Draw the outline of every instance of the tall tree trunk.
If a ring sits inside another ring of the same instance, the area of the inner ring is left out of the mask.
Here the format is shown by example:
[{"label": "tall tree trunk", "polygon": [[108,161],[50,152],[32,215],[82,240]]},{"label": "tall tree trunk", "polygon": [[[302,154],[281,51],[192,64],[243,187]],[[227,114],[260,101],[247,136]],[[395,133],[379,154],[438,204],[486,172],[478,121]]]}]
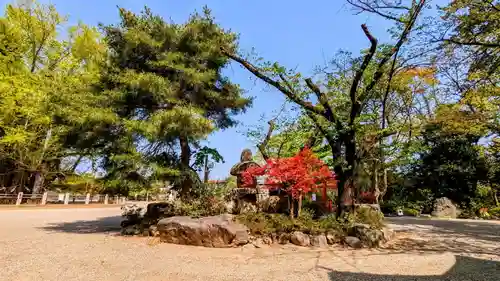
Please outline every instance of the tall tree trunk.
[{"label": "tall tree trunk", "polygon": [[493,190],[493,194],[496,205],[496,206],[500,206],[499,201],[497,194],[497,191],[495,190]]},{"label": "tall tree trunk", "polygon": [[35,174],[35,178],[33,186],[32,195],[32,199],[38,194],[41,192],[43,185],[45,179],[43,174],[41,171],[37,171]]},{"label": "tall tree trunk", "polygon": [[378,166],[378,162],[375,158],[373,168],[373,183],[374,187],[373,187],[375,198],[375,203],[378,204],[379,202],[380,189],[379,186]]},{"label": "tall tree trunk", "polygon": [[379,202],[383,202],[383,198],[387,191],[388,187],[387,169],[384,165],[383,176],[383,188],[380,195]]},{"label": "tall tree trunk", "polygon": [[204,165],[204,180],[203,180],[205,184],[208,183],[210,170],[209,169],[208,165],[209,165],[208,155],[205,156]]},{"label": "tall tree trunk", "polygon": [[289,210],[290,214],[289,215],[292,220],[294,217],[294,200],[290,193],[288,196],[289,206]]},{"label": "tall tree trunk", "polygon": [[181,161],[181,167],[185,173],[185,177],[184,177],[182,182],[181,183],[181,190],[180,195],[185,198],[189,197],[189,195],[191,188],[192,184],[192,180],[189,174],[190,174],[190,169],[191,149],[189,145],[188,138],[185,136],[180,136],[179,139],[181,151],[180,159]]},{"label": "tall tree trunk", "polygon": [[298,203],[297,217],[300,217],[302,209],[302,204],[303,196],[302,191],[299,196]]},{"label": "tall tree trunk", "polygon": [[343,185],[342,194],[338,193],[341,197],[340,207],[340,213],[344,210],[349,212],[353,210],[354,202],[353,194],[356,188],[354,180],[357,169],[358,161],[356,151],[355,133],[353,129],[347,134],[347,138],[345,142],[345,152],[347,165],[347,169],[344,171],[343,176],[344,180]]},{"label": "tall tree trunk", "polygon": [[35,180],[33,185],[32,194],[32,199],[37,194],[39,194],[42,189],[44,181],[44,175],[43,173],[45,169],[44,157],[46,152],[48,148],[52,133],[52,131],[51,127],[47,130],[40,160],[40,167],[37,167],[37,171],[35,173]]},{"label": "tall tree trunk", "polygon": [[83,158],[83,155],[80,155],[75,161],[75,162],[72,167],[71,170],[71,172],[75,173],[77,167],[80,163]]}]

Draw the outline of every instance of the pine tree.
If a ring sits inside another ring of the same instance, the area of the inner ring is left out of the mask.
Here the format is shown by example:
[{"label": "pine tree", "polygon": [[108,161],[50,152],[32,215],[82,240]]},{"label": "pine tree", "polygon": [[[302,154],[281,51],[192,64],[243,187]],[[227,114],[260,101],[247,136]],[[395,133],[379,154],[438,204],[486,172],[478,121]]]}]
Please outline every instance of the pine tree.
[{"label": "pine tree", "polygon": [[[230,60],[220,52],[221,46],[232,50],[236,48],[236,35],[215,24],[206,7],[203,14],[193,14],[185,24],[168,23],[147,8],[140,14],[135,14],[124,9],[120,9],[121,22],[116,25],[102,26],[110,54],[109,61],[103,73],[99,90],[109,98],[109,104],[120,118],[120,122],[109,127],[106,133],[111,135],[112,145],[108,145],[103,162],[110,179],[136,177],[144,179],[153,176],[157,178],[178,178],[183,194],[187,195],[194,182],[199,180],[195,170],[191,168],[192,151],[199,141],[204,139],[217,128],[226,128],[235,124],[233,115],[243,111],[250,105],[250,100],[241,96],[242,92],[238,86],[222,75],[222,70]],[[144,171],[140,176],[136,173],[139,169]]]}]

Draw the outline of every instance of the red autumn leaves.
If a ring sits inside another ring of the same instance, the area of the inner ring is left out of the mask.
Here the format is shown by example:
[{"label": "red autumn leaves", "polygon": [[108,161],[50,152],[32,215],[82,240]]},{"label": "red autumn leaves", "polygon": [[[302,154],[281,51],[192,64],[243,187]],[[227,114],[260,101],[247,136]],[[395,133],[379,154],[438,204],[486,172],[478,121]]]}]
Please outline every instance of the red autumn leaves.
[{"label": "red autumn leaves", "polygon": [[244,183],[250,185],[253,183],[256,176],[266,176],[265,186],[276,186],[281,188],[292,194],[293,198],[298,198],[301,194],[305,194],[327,186],[329,188],[336,188],[336,182],[333,174],[325,163],[316,157],[309,148],[304,148],[296,155],[292,157],[273,159],[269,159],[263,167],[252,167],[248,169],[242,174]]}]

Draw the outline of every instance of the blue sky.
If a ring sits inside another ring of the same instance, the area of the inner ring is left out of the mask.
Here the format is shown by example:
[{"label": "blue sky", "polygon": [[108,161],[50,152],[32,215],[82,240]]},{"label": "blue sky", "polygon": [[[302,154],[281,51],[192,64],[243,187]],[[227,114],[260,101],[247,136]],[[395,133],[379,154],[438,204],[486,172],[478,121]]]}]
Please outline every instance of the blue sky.
[{"label": "blue sky", "polygon": [[[194,10],[200,10],[206,4],[212,10],[217,22],[226,28],[230,28],[240,34],[240,45],[243,50],[249,51],[254,47],[259,56],[271,61],[277,61],[288,67],[294,68],[306,75],[311,73],[315,66],[321,65],[341,49],[357,53],[369,45],[359,25],[366,23],[381,43],[390,40],[387,30],[388,23],[373,15],[355,15],[348,4],[343,0],[318,0],[312,1],[286,0],[255,0],[251,1],[235,0],[152,0],[146,1],[128,0],[52,0],[41,2],[54,4],[59,12],[69,16],[69,24],[75,24],[80,20],[91,25],[116,23],[118,19],[117,5],[138,13],[146,5],[155,13],[179,23],[184,22]],[[242,124],[238,127],[213,133],[208,140],[209,146],[217,148],[225,159],[225,163],[216,165],[210,177],[214,179],[221,179],[226,177],[231,166],[239,161],[241,149],[248,148],[255,149],[242,133],[244,127],[256,124],[262,114],[271,114],[281,106],[284,100],[280,93],[269,89],[262,83],[256,82],[251,75],[236,64],[227,69],[227,75],[247,91],[248,95],[256,97],[252,108],[237,118]],[[13,1],[0,0],[2,8]]]}]

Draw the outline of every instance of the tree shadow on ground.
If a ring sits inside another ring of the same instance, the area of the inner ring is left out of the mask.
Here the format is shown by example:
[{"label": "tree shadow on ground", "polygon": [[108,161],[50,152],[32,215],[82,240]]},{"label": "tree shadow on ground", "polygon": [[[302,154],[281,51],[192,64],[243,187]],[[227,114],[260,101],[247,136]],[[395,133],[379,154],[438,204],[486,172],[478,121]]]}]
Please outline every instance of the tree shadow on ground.
[{"label": "tree shadow on ground", "polygon": [[[400,218],[396,219],[389,219],[390,224],[398,226],[411,227],[410,229],[398,231],[399,238],[382,247],[386,250],[390,250],[386,254],[405,253],[448,252],[464,254],[483,254],[500,256],[500,224],[484,222],[436,220],[409,218]],[[425,232],[432,233],[432,237],[425,240]]]},{"label": "tree shadow on ground", "polygon": [[121,228],[120,223],[123,217],[119,216],[114,216],[110,217],[104,217],[94,220],[87,221],[87,220],[67,222],[55,223],[41,228],[41,229],[53,232],[57,232],[74,233],[81,234],[104,233],[116,233],[120,232]]},{"label": "tree shadow on ground", "polygon": [[484,260],[470,257],[456,256],[456,261],[453,267],[445,273],[441,275],[422,276],[416,275],[388,275],[365,273],[343,272],[332,270],[328,273],[329,280],[334,281],[355,281],[359,280],[382,281],[463,281],[496,281],[500,280],[500,262]]},{"label": "tree shadow on ground", "polygon": [[426,219],[402,217],[404,218],[388,218],[388,220],[391,224],[400,225],[414,225],[418,227],[432,227],[433,231],[444,234],[458,234],[472,237],[476,239],[492,241],[497,242],[500,236],[500,224],[487,221],[452,220]]}]

